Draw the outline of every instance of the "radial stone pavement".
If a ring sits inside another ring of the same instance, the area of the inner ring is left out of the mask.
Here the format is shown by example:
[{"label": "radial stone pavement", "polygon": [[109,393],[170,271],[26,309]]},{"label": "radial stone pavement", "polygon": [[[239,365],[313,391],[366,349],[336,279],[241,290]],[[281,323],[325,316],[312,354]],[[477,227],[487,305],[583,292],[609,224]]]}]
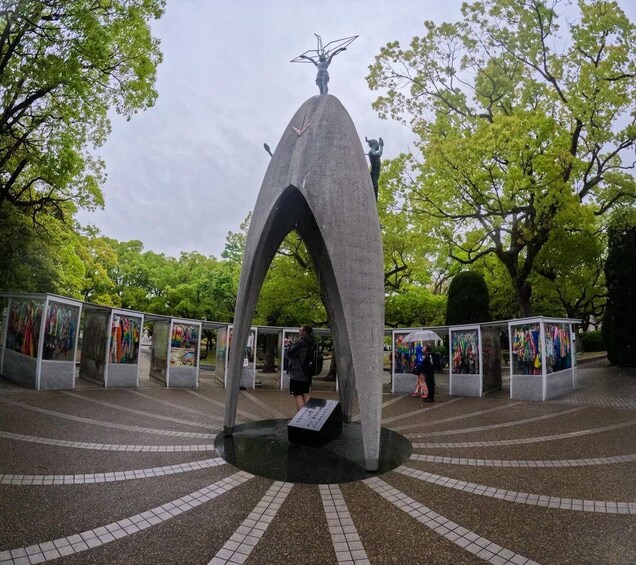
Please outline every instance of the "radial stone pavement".
[{"label": "radial stone pavement", "polygon": [[340,398],[345,419],[349,422],[353,409],[353,397],[356,390],[361,410],[361,424],[366,468],[370,471],[378,470],[379,461],[384,323],[384,288],[382,243],[376,204],[365,156],[352,120],[338,99],[330,95],[319,95],[309,99],[298,110],[285,130],[272,158],[259,193],[248,232],[239,285],[228,371],[225,424],[225,435],[233,434],[244,350],[257,299],[269,266],[284,237],[295,229],[304,240],[318,276],[331,327],[337,360]]},{"label": "radial stone pavement", "polygon": [[[224,391],[203,378],[203,387],[197,391],[144,388],[137,390],[77,389],[74,393],[0,389],[0,563],[127,564],[321,564],[423,564],[636,563],[636,411],[578,404],[513,402],[506,398],[469,399],[448,398],[447,386],[439,374],[436,403],[429,406],[410,396],[383,395],[383,426],[407,438],[412,450],[410,458],[392,471],[355,481],[332,484],[308,484],[274,480],[236,469],[214,451],[215,436],[222,432]],[[236,426],[293,415],[293,401],[287,392],[267,389],[240,392]],[[603,386],[601,377],[595,375],[594,397]],[[320,393],[334,400],[334,390]]]}]

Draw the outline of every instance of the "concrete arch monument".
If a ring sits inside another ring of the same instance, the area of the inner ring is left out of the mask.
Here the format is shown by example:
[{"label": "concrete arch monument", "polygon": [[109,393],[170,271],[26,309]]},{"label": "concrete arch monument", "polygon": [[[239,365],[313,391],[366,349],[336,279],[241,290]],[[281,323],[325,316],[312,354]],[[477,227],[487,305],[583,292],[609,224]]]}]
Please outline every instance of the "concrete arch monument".
[{"label": "concrete arch monument", "polygon": [[270,162],[256,202],[248,233],[239,286],[234,324],[233,346],[230,353],[226,394],[225,435],[232,435],[235,423],[243,351],[258,297],[269,266],[284,237],[295,229],[305,242],[315,267],[328,311],[337,359],[340,398],[346,422],[351,420],[354,395],[357,388],[366,468],[370,471],[378,470],[383,362],[384,290],[381,232],[374,193],[364,152],[354,125],[346,110],[336,97],[324,94],[312,97],[300,107],[285,130]]}]

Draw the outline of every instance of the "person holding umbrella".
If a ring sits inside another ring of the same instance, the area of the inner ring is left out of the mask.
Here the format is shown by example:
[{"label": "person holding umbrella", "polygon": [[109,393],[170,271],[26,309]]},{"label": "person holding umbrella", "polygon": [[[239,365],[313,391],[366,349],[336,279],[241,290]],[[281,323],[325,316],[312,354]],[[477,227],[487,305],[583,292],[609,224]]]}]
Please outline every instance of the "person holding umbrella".
[{"label": "person holding umbrella", "polygon": [[415,363],[412,371],[418,378],[415,390],[411,396],[420,396],[426,402],[434,402],[435,382],[435,366],[432,355],[430,346],[426,342],[441,341],[441,337],[434,331],[427,329],[419,329],[411,332],[402,338],[402,343],[414,343],[419,342],[415,349]]},{"label": "person holding umbrella", "polygon": [[429,345],[424,345],[422,368],[424,374],[427,390],[428,388],[428,394],[426,398],[424,398],[424,402],[430,403],[434,403],[435,387],[435,367]]},{"label": "person holding umbrella", "polygon": [[415,360],[414,367],[412,372],[417,376],[417,380],[415,389],[411,396],[416,397],[420,396],[423,400],[428,394],[425,378],[423,361],[424,363],[424,354],[422,344],[417,344],[415,351]]}]

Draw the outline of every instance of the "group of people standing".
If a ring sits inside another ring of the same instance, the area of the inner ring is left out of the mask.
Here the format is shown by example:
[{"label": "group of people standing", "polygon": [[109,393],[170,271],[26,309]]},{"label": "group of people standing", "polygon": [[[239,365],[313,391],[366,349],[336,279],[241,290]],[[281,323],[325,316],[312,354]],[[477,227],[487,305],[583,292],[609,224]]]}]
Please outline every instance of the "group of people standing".
[{"label": "group of people standing", "polygon": [[420,397],[427,403],[433,403],[435,394],[435,365],[433,359],[431,350],[428,345],[421,345],[417,344],[415,352],[415,362],[413,372],[417,377],[416,387],[412,395],[414,397]]},{"label": "group of people standing", "polygon": [[[294,396],[296,408],[300,410],[307,401],[312,381],[312,363],[315,351],[315,344],[312,326],[304,325],[299,330],[299,339],[293,343],[289,341],[285,342],[286,356],[289,361],[288,369],[290,376],[290,394]],[[435,394],[435,365],[430,346],[417,344],[415,351],[415,362],[413,373],[417,375],[417,384],[412,396],[421,398],[427,403],[433,403]]]}]

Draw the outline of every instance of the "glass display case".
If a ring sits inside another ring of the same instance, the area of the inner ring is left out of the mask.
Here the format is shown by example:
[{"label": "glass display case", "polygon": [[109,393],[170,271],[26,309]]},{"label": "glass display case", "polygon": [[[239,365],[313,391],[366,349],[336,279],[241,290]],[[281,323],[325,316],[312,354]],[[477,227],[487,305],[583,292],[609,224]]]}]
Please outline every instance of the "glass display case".
[{"label": "glass display case", "polygon": [[225,386],[226,379],[225,377],[227,361],[228,335],[228,327],[222,327],[217,329],[216,340],[216,353],[215,376],[217,381]]},{"label": "glass display case", "polygon": [[77,333],[79,318],[80,306],[50,300],[47,304],[47,309],[44,327],[43,353],[42,358],[46,360],[72,361],[75,356],[75,350],[77,339]]},{"label": "glass display case", "polygon": [[143,324],[143,314],[135,312],[92,305],[86,305],[84,309],[83,333],[79,377],[100,384],[107,388],[137,387],[139,383],[139,361],[140,331]]},{"label": "glass display case", "polygon": [[111,329],[109,363],[118,364],[137,364],[138,362],[140,339],[140,329],[143,322],[143,318],[130,315],[124,312],[118,311],[114,311],[112,315],[111,324]]},{"label": "glass display case", "polygon": [[449,394],[453,396],[461,396],[480,397],[483,393],[483,383],[481,331],[479,326],[450,326],[449,331]]},{"label": "glass display case", "polygon": [[8,312],[7,332],[6,337],[5,346],[7,350],[15,352],[34,358],[38,358],[39,340],[41,328],[42,317],[45,301],[44,299],[26,299],[12,298],[9,303]]},{"label": "glass display case", "polygon": [[141,327],[143,327],[144,317],[141,313],[124,310],[112,310],[110,320],[110,331],[108,347],[108,361],[106,374],[105,387],[110,388],[137,387],[139,384]]},{"label": "glass display case", "polygon": [[170,350],[170,367],[198,367],[198,353],[200,337],[200,324],[196,324],[180,322],[173,322],[171,329]]},{"label": "glass display case", "polygon": [[455,329],[451,328],[450,333],[451,350],[450,354],[451,374],[458,375],[462,374],[469,375],[481,375],[479,327],[465,329]]},{"label": "glass display case", "polygon": [[77,349],[79,321],[82,307],[81,302],[51,294],[35,295],[10,295],[3,295],[8,299],[6,328],[0,362],[0,370],[3,376],[27,387],[39,389],[73,389],[75,384],[75,364]]},{"label": "glass display case", "polygon": [[392,393],[411,393],[415,388],[417,380],[416,376],[412,374],[412,370],[415,364],[417,342],[408,343],[403,339],[414,330],[408,329],[392,330],[392,342],[391,387]]},{"label": "glass display case", "polygon": [[109,333],[110,309],[101,309],[84,308],[82,335],[80,357],[80,369],[79,374],[80,378],[103,385],[105,385]]},{"label": "glass display case", "polygon": [[513,375],[541,375],[543,366],[542,357],[541,322],[537,321],[532,323],[514,324],[510,324],[511,371]]},{"label": "glass display case", "polygon": [[548,400],[562,395],[574,389],[575,381],[571,342],[572,320],[538,317],[509,322],[510,354],[510,397],[514,399],[527,400]]},{"label": "glass display case", "polygon": [[501,336],[500,327],[489,327],[483,324],[480,329],[481,337],[482,365],[482,395],[502,389],[502,359]]},{"label": "glass display case", "polygon": [[163,383],[167,388],[197,388],[199,384],[199,356],[201,337],[201,322],[197,321],[172,318],[168,320],[158,320],[154,322],[151,352],[151,366],[150,373],[151,377]]},{"label": "glass display case", "polygon": [[[254,389],[256,381],[256,360],[255,349],[257,341],[257,327],[251,327],[248,336],[243,355],[242,370],[240,380],[240,386],[249,389]],[[233,326],[228,326],[227,343],[225,354],[224,386],[227,386],[227,372],[230,353],[232,345],[232,338]]]},{"label": "glass display case", "polygon": [[154,322],[153,329],[151,352],[151,359],[150,376],[165,385],[167,380],[169,350],[170,320],[158,320]]},{"label": "glass display case", "polygon": [[569,324],[563,323],[546,322],[545,328],[546,371],[548,374],[572,368],[572,347],[571,332]]}]

